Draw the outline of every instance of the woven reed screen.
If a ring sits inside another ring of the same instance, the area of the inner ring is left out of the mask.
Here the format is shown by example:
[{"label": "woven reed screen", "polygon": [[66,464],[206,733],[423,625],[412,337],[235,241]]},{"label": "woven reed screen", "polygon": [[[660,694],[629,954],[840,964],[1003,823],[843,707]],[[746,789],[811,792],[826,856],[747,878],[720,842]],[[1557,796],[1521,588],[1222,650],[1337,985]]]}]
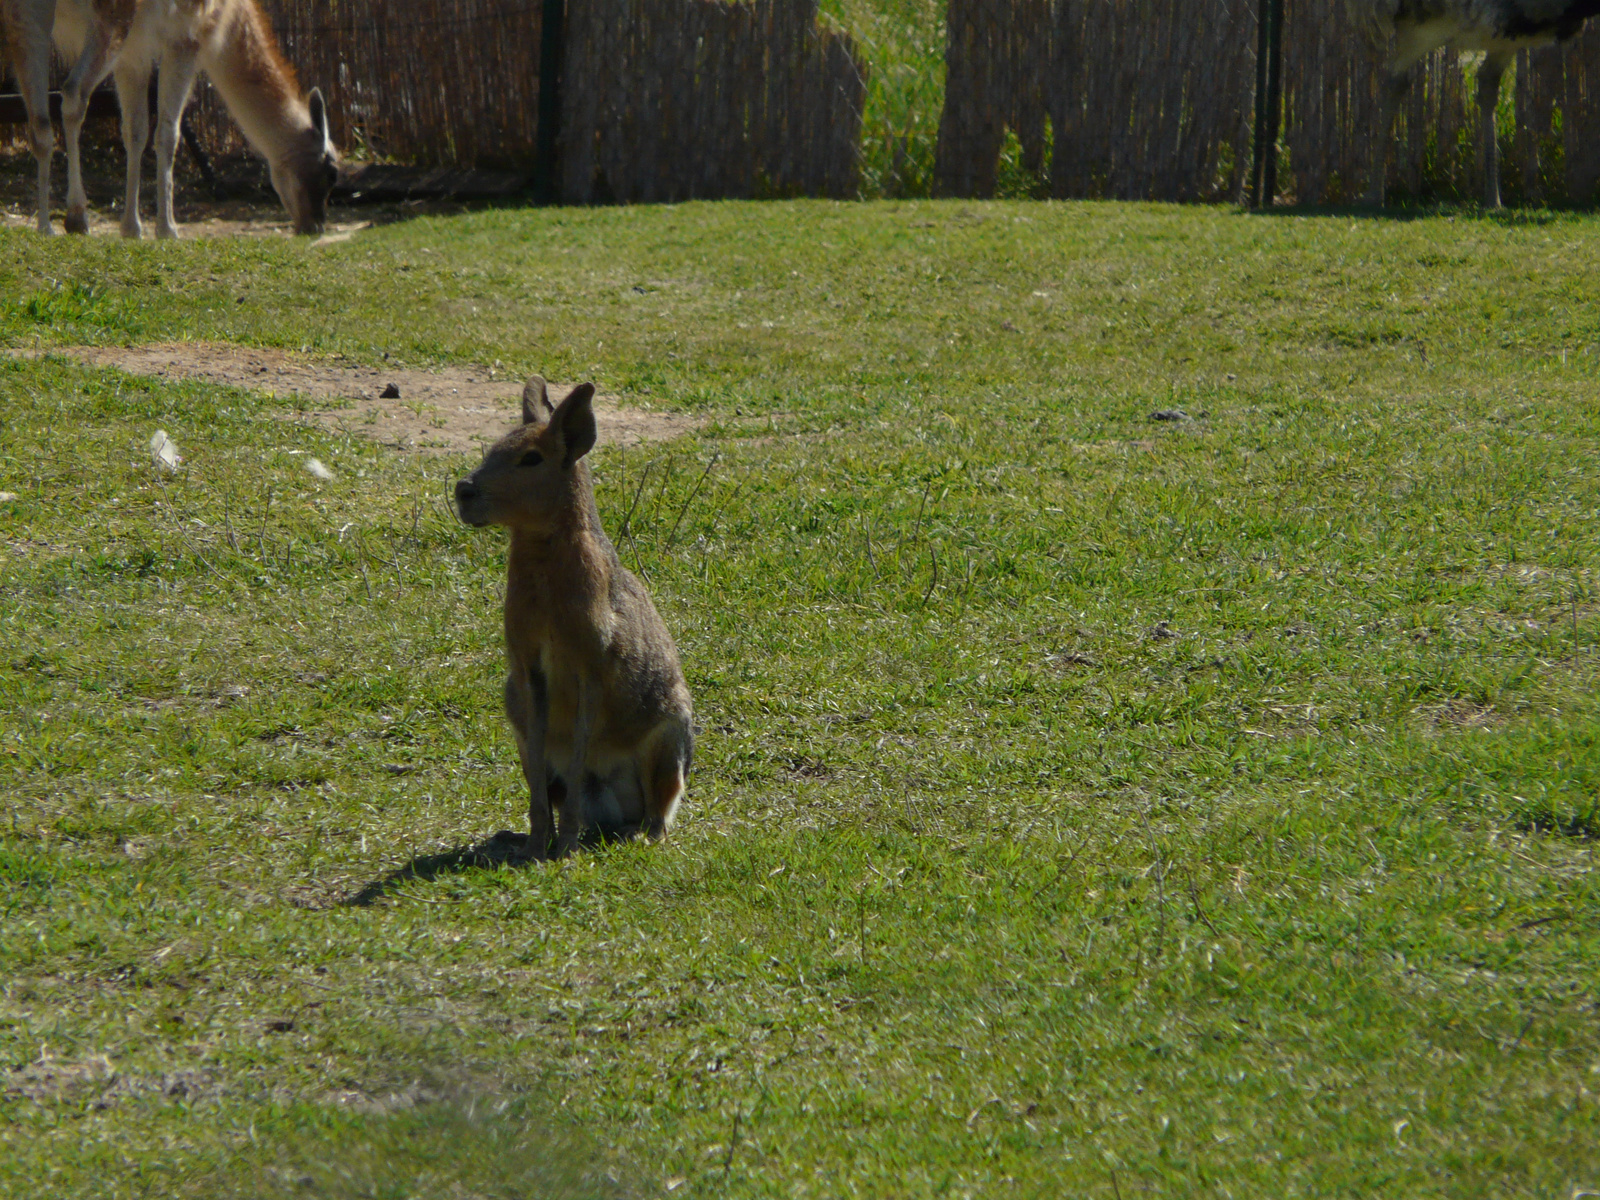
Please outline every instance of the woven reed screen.
[{"label": "woven reed screen", "polygon": [[1521,55],[1519,59],[1516,93],[1518,125],[1512,160],[1522,197],[1529,201],[1591,205],[1600,200],[1600,22],[1592,22],[1586,32],[1560,49]]},{"label": "woven reed screen", "polygon": [[994,192],[998,162],[1007,128],[1016,133],[1029,166],[1037,173],[1044,164],[1049,60],[1050,0],[947,0],[946,97],[939,129],[934,181],[937,193],[960,196],[988,196]]},{"label": "woven reed screen", "polygon": [[[363,144],[378,154],[420,165],[515,167],[532,163],[536,139],[541,0],[261,0],[285,53],[305,87],[319,86],[328,100],[334,137],[343,148]],[[243,150],[245,143],[214,90],[202,82],[191,110],[201,142],[216,153]]]},{"label": "woven reed screen", "polygon": [[[818,26],[816,0],[569,0],[563,89],[563,200],[655,200],[771,194],[854,195],[866,73],[848,36]],[[304,86],[320,85],[330,104],[334,136],[343,147],[363,143],[384,156],[421,165],[530,167],[536,148],[541,0],[261,0]],[[202,83],[192,110],[201,141],[213,152],[242,151],[244,143],[213,89]]]},{"label": "woven reed screen", "polygon": [[1254,3],[1250,0],[1056,0],[1052,35],[1054,93],[1049,102],[1060,162],[1052,161],[1051,184],[1054,195],[1195,200],[1237,196],[1248,165],[1250,93],[1254,77]]},{"label": "woven reed screen", "polygon": [[949,0],[946,91],[935,176],[936,189],[947,195],[992,195],[1005,129],[1013,130],[1022,146],[1024,167],[1036,173],[1042,168],[1049,120],[1051,194],[1060,197],[1203,199],[1237,196],[1247,166],[1251,89],[1254,77],[1255,0]]},{"label": "woven reed screen", "polygon": [[[935,179],[944,195],[991,195],[1006,128],[1018,135],[1026,166],[1043,156],[1035,147],[1051,142],[1050,192],[1058,197],[1182,200],[1237,197],[1248,166],[1253,103],[1257,0],[950,0],[946,93]],[[1379,55],[1352,27],[1344,0],[1288,0],[1283,43],[1284,102],[1280,190],[1298,203],[1348,203],[1363,194],[1375,150],[1386,150],[1389,186],[1412,196],[1466,199],[1480,194],[1476,111],[1468,61],[1446,49],[1420,65],[1393,137],[1379,131]],[[1536,202],[1594,203],[1600,183],[1600,21],[1565,47],[1520,54],[1515,91],[1517,133],[1503,149],[1503,187],[1507,197]],[[1035,113],[1049,112],[1050,134],[1041,133]]]},{"label": "woven reed screen", "polygon": [[860,130],[865,94],[865,71],[848,36],[818,27],[816,0],[668,0],[571,0],[563,94],[562,193],[567,200],[666,201],[692,198],[798,194],[846,197],[856,193]]}]

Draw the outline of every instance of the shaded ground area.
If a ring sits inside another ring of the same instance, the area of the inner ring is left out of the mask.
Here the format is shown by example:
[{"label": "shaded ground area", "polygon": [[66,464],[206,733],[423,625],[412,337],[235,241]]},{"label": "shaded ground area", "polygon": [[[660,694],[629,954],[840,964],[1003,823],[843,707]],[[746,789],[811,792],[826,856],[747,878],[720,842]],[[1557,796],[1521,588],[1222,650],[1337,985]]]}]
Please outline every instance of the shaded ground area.
[{"label": "shaded ground area", "polygon": [[[180,237],[255,236],[293,236],[293,229],[282,205],[233,200],[205,205],[177,205]],[[331,208],[323,239],[330,241],[343,241],[356,231],[374,223],[368,214],[348,210],[342,211]],[[91,206],[89,210],[89,236],[120,236],[121,204],[111,208]],[[31,201],[23,205],[10,205],[0,211],[0,226],[32,229],[36,226]],[[143,216],[145,238],[154,238],[154,212],[146,205]],[[53,210],[57,231],[62,227],[62,211],[58,205]]]},{"label": "shaded ground area", "polygon": [[[484,368],[437,368],[372,367],[278,350],[214,342],[179,342],[137,346],[80,346],[16,352],[30,357],[58,353],[90,366],[171,379],[195,379],[304,398],[284,419],[310,420],[329,428],[356,434],[403,451],[451,453],[476,450],[504,434],[518,419],[522,380]],[[684,415],[618,407],[617,397],[601,394],[595,400],[601,440],[627,445],[670,438],[695,428],[697,421]],[[559,402],[573,385],[552,385],[552,399]]]},{"label": "shaded ground area", "polygon": [[[233,156],[214,163],[224,194],[220,198],[202,179],[191,156],[184,150],[176,158],[174,176],[174,211],[182,236],[293,236],[288,217],[272,189],[265,163],[250,155]],[[118,236],[124,198],[125,156],[114,127],[92,123],[85,127],[82,154],[91,236]],[[20,137],[21,126],[0,125],[0,227],[35,227],[35,163]],[[457,200],[391,198],[377,202],[341,205],[338,193],[329,207],[325,240],[341,240],[368,224],[384,224],[426,214],[453,214],[474,206]],[[142,173],[141,208],[147,238],[153,237],[155,153],[147,149]],[[58,144],[52,175],[52,211],[58,231],[61,227],[66,189],[66,163]],[[364,164],[350,164],[349,170],[356,173]]]}]

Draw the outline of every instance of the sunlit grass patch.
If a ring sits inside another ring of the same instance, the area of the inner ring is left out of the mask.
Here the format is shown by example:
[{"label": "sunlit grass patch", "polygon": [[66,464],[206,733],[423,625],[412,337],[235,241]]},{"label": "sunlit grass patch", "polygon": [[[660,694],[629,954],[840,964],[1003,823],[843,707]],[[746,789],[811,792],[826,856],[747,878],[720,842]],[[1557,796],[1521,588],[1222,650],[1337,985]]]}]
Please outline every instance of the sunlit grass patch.
[{"label": "sunlit grass patch", "polygon": [[[706,424],[671,443],[595,451],[599,507],[625,561],[646,579],[681,648],[701,730],[687,807],[667,847],[616,846],[546,869],[511,865],[493,836],[524,821],[514,746],[499,711],[502,537],[459,524],[448,499],[467,457],[411,454],[306,422],[267,392],[135,378],[50,357],[0,361],[0,660],[0,1096],[0,1192],[100,1195],[702,1195],[1561,1194],[1592,1186],[1596,1166],[1594,801],[1596,341],[1587,217],[1509,222],[1450,212],[1403,222],[1108,205],[797,202],[466,214],[366,230],[347,243],[125,245],[4,235],[0,337],[16,348],[186,336],[346,354],[353,363],[473,362],[570,381],[593,376],[628,404],[699,413]],[[180,448],[174,471],[151,460],[158,427]]]}]

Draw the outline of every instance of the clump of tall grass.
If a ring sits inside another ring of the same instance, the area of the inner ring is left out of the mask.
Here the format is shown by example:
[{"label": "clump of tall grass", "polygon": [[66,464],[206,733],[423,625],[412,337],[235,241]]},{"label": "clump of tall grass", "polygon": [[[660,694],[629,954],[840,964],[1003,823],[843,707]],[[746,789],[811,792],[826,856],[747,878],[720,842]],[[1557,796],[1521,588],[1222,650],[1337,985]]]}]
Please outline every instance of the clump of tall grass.
[{"label": "clump of tall grass", "polygon": [[944,98],[945,0],[825,0],[821,9],[852,35],[869,72],[861,145],[861,194],[863,198],[923,197],[931,194],[939,120]]}]

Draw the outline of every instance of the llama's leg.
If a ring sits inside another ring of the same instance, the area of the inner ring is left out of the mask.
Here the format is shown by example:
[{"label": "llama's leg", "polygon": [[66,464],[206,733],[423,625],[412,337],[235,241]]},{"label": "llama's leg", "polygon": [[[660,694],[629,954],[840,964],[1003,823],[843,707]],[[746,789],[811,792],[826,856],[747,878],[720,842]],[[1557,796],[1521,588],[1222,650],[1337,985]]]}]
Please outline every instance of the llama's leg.
[{"label": "llama's leg", "polygon": [[140,214],[140,185],[144,152],[148,141],[149,127],[148,93],[149,67],[142,65],[119,65],[115,78],[121,113],[121,129],[126,157],[126,178],[124,208],[119,230],[124,238],[137,239],[143,235]]},{"label": "llama's leg", "polygon": [[50,21],[54,14],[43,14],[42,25],[35,12],[28,12],[24,18],[8,24],[5,31],[13,41],[13,64],[18,85],[23,97],[27,114],[29,143],[37,164],[37,230],[46,237],[55,233],[50,217],[50,193],[51,159],[54,149],[54,134],[49,109],[49,77],[51,46]]},{"label": "llama's leg", "polygon": [[1509,53],[1493,52],[1488,54],[1479,69],[1477,91],[1477,97],[1480,115],[1481,158],[1484,174],[1484,206],[1489,209],[1501,208],[1496,114],[1501,81],[1511,57]]},{"label": "llama's leg", "polygon": [[195,80],[198,68],[196,48],[179,46],[171,49],[163,56],[159,74],[158,128],[157,133],[157,237],[174,238],[179,235],[172,214],[174,161],[180,132],[181,117]]},{"label": "llama's leg", "polygon": [[81,130],[87,114],[89,98],[106,74],[109,55],[109,38],[103,28],[91,26],[87,42],[77,63],[62,86],[62,122],[68,172],[68,182],[64,223],[67,233],[88,234],[86,191],[83,184],[80,149]]},{"label": "llama's leg", "polygon": [[1368,190],[1365,199],[1370,206],[1382,207],[1385,199],[1387,155],[1399,107],[1411,85],[1411,66],[1392,63],[1383,71],[1381,109],[1377,138],[1373,141]]},{"label": "llama's leg", "polygon": [[80,136],[87,109],[87,92],[64,87],[62,93],[62,126],[68,173],[64,228],[68,234],[88,234],[86,191],[83,184],[80,151]]}]

